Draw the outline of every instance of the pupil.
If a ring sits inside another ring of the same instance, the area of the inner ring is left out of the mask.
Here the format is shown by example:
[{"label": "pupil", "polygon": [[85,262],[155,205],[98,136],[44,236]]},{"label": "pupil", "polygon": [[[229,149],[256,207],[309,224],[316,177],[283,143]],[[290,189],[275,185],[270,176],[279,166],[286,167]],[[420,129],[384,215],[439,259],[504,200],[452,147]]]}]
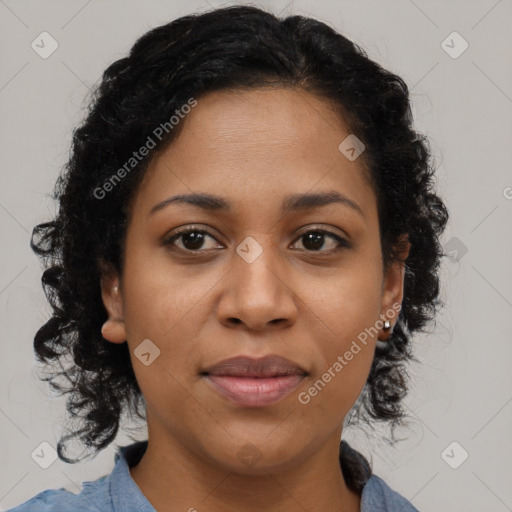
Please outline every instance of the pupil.
[{"label": "pupil", "polygon": [[[203,241],[203,233],[192,232],[183,235],[183,244],[186,248],[191,250],[200,249],[202,245]],[[188,243],[187,240],[191,241],[191,243]]]},{"label": "pupil", "polygon": [[[312,233],[308,233],[305,235],[307,242],[303,245],[308,249],[320,249],[323,245],[323,240],[324,234],[319,232],[310,232]],[[309,245],[311,247],[308,247],[308,243]]]}]

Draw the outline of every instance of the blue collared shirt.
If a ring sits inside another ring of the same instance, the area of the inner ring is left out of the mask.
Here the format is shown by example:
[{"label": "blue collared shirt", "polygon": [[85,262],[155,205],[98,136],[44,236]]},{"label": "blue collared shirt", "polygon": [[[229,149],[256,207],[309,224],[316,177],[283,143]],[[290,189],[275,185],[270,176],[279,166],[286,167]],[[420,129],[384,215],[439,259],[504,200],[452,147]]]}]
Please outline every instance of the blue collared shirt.
[{"label": "blue collared shirt", "polygon": [[[130,474],[129,467],[135,466],[139,462],[147,447],[147,441],[142,441],[127,446],[121,447],[115,456],[115,464],[111,473],[93,481],[84,482],[80,493],[75,494],[62,488],[58,489],[49,489],[41,492],[22,504],[8,510],[8,512],[157,512],[144,495]],[[407,500],[388,486],[381,478],[372,474],[363,487],[361,498],[361,512],[419,512]]]}]

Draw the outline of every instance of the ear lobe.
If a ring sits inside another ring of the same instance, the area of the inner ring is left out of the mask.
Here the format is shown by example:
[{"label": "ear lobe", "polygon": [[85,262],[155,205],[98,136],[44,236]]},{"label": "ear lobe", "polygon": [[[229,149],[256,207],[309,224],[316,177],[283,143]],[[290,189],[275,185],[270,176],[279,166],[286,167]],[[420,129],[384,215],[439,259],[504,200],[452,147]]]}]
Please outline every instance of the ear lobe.
[{"label": "ear lobe", "polygon": [[103,273],[100,279],[102,301],[107,312],[108,318],[102,326],[101,333],[105,339],[114,343],[123,343],[126,339],[126,332],[123,317],[123,308],[122,297],[119,278],[115,270],[110,269],[105,273]]},{"label": "ear lobe", "polygon": [[[406,236],[402,236],[395,248],[398,259],[387,268],[383,281],[383,287],[381,303],[381,316],[384,320],[388,319],[393,327],[395,325],[399,309],[397,306],[401,306],[403,298],[403,294],[405,275],[405,263],[410,251],[411,245]],[[392,331],[392,329],[387,331],[390,335]]]}]

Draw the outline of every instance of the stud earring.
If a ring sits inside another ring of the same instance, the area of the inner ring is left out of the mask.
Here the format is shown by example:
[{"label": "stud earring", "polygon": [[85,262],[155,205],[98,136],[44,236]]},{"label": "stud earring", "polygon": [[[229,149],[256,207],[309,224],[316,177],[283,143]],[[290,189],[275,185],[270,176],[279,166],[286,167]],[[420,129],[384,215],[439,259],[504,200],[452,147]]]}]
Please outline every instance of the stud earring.
[{"label": "stud earring", "polygon": [[389,330],[391,327],[391,322],[390,324],[389,320],[387,320],[385,321],[383,326],[384,330]]}]

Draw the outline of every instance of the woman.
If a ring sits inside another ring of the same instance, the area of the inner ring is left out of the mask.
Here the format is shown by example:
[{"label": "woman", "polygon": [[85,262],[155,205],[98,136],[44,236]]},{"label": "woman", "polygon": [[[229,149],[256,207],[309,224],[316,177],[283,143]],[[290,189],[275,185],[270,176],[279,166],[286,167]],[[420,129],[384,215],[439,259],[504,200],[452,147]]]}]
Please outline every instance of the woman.
[{"label": "woman", "polygon": [[[64,454],[68,439],[77,439],[97,453],[115,440],[123,412],[147,420],[148,440],[123,447],[116,455],[113,473],[87,483],[77,496],[62,489],[45,491],[12,510],[193,511],[253,510],[410,511],[417,509],[373,473],[366,459],[341,438],[344,426],[387,420],[392,430],[401,423],[413,333],[432,320],[439,300],[440,237],[449,214],[434,189],[428,142],[413,129],[407,87],[401,78],[381,68],[360,48],[318,20],[297,16],[280,19],[257,8],[238,6],[184,17],[150,31],[137,41],[127,56],[107,68],[84,123],[74,133],[71,158],[55,189],[60,208],[55,219],[35,227],[31,246],[48,264],[42,279],[54,315],[36,334],[34,346],[40,362],[52,363],[71,353],[73,365],[52,375],[51,386],[70,394],[67,410],[80,418],[78,428],[61,439],[57,447],[61,461],[77,462]],[[55,381],[64,374],[71,384],[66,389]]]}]

